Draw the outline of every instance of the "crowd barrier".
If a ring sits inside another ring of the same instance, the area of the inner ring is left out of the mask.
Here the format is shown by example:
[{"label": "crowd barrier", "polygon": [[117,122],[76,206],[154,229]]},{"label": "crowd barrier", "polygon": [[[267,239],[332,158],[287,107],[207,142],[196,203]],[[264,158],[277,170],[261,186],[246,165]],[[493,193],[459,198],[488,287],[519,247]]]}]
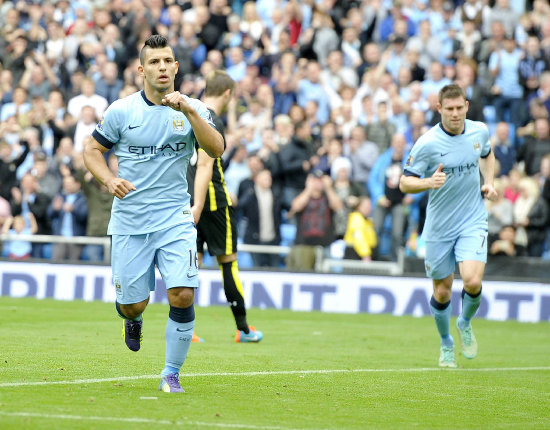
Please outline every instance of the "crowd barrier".
[{"label": "crowd barrier", "polygon": [[[344,313],[386,313],[395,315],[430,316],[429,302],[432,292],[432,284],[428,278],[306,273],[251,271],[240,271],[246,302],[249,307]],[[0,266],[0,294],[6,297],[31,297],[40,299],[75,300],[115,302],[115,292],[112,282],[111,268],[107,266],[36,263],[1,261]],[[515,320],[523,322],[550,321],[550,284],[501,281],[484,281],[482,300],[477,316],[492,320]],[[196,296],[197,306],[226,305],[220,270],[200,270],[200,287]],[[167,303],[166,288],[157,271],[156,289],[151,295],[151,303]],[[458,279],[453,286],[452,313],[458,315],[460,304],[461,283]]]}]

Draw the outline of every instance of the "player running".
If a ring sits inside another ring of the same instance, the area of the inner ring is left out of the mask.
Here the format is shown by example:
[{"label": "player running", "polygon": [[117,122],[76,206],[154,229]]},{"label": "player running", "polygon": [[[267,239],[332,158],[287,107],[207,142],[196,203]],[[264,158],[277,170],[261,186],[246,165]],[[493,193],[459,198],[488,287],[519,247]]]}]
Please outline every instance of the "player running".
[{"label": "player running", "polygon": [[[465,119],[469,104],[462,88],[455,84],[444,86],[439,93],[438,109],[441,115],[441,122],[420,137],[413,147],[400,180],[400,190],[405,193],[416,193],[429,190],[429,200],[423,236],[426,242],[425,268],[427,274],[433,281],[433,294],[430,304],[441,339],[439,367],[456,367],[453,338],[450,333],[451,293],[454,273],[457,261],[464,286],[462,292],[462,311],[456,322],[464,357],[471,359],[476,357],[478,348],[470,321],[480,305],[482,282],[487,256],[488,215],[482,200],[483,196],[493,200],[498,196],[493,185],[495,160],[489,141],[489,133],[485,124]],[[484,184],[480,186],[480,168],[484,179]]]}]

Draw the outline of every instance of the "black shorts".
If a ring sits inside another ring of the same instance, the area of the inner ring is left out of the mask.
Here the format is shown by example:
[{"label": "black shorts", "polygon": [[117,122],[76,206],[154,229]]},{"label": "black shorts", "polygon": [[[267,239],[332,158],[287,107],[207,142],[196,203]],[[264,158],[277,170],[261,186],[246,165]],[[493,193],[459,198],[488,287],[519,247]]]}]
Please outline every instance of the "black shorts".
[{"label": "black shorts", "polygon": [[197,227],[197,248],[198,252],[203,252],[205,242],[208,247],[209,254],[215,256],[230,255],[237,252],[237,234],[236,223],[234,213],[234,208],[230,206],[213,211],[203,211]]}]

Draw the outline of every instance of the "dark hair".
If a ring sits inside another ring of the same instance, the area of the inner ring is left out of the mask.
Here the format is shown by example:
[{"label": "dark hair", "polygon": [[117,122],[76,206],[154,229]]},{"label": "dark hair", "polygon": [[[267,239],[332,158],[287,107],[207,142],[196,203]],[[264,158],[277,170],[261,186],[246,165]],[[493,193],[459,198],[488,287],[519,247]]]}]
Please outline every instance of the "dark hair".
[{"label": "dark hair", "polygon": [[[143,47],[140,52],[140,62],[142,66],[144,63],[146,50],[150,48],[155,49],[164,48],[169,46],[168,39],[161,35],[152,35],[147,38],[145,42]],[[175,58],[175,55],[172,48],[172,51]]]},{"label": "dark hair", "polygon": [[215,97],[220,96],[227,90],[229,89],[233,91],[235,87],[235,82],[225,71],[219,70],[212,70],[206,77],[205,96],[211,96]]},{"label": "dark hair", "polygon": [[458,97],[462,97],[466,102],[467,98],[463,88],[456,84],[450,84],[443,87],[439,92],[439,102],[441,105],[444,99],[454,99]]}]

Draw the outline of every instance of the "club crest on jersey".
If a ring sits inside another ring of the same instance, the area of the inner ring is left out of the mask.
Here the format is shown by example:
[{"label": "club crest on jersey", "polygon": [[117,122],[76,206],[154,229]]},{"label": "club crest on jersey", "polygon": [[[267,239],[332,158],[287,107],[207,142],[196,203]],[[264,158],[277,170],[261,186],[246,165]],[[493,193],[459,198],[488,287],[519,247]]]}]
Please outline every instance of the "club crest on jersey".
[{"label": "club crest on jersey", "polygon": [[413,161],[414,160],[412,155],[408,155],[410,156],[408,157],[406,162],[406,166],[410,166],[412,165]]},{"label": "club crest on jersey", "polygon": [[185,128],[185,122],[183,118],[183,115],[176,115],[174,116],[173,117],[173,130],[176,131],[183,131]]},{"label": "club crest on jersey", "polygon": [[473,145],[473,147],[476,152],[480,152],[481,150],[481,144],[479,142],[475,142]]},{"label": "club crest on jersey", "polygon": [[103,130],[104,119],[102,118],[98,124],[97,127],[99,130]]}]

